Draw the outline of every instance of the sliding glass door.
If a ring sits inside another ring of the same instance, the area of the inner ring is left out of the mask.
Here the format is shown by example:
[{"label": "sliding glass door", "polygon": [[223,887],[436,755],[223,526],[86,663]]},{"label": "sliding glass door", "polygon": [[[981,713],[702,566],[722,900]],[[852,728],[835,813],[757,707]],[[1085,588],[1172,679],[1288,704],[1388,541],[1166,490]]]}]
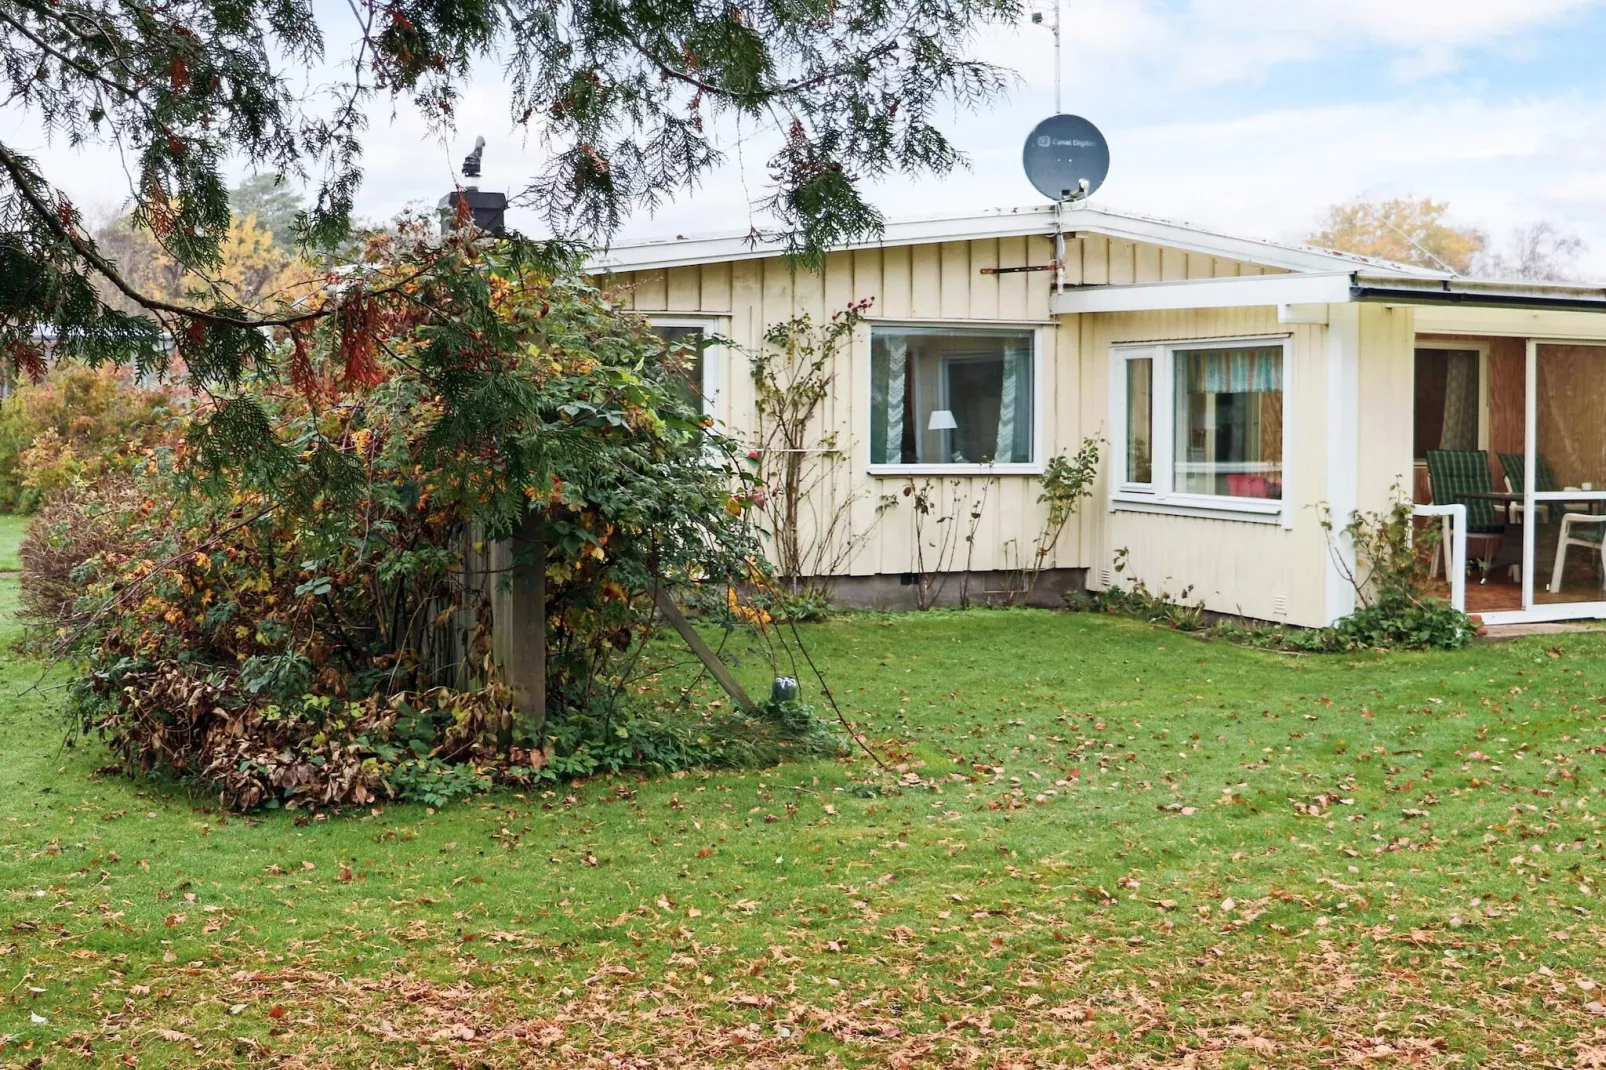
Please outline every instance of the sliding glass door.
[{"label": "sliding glass door", "polygon": [[1526,342],[1524,451],[1520,458],[1501,455],[1513,491],[1523,496],[1517,515],[1522,542],[1523,619],[1533,621],[1606,616],[1606,406],[1606,344],[1531,339]]}]

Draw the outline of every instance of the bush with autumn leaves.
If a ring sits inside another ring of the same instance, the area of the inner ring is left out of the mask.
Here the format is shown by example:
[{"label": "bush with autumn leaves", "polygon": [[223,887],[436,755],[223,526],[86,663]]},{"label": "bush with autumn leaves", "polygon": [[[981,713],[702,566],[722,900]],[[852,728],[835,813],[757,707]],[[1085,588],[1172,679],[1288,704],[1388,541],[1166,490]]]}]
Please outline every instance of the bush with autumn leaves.
[{"label": "bush with autumn leaves", "polygon": [[[771,719],[650,702],[638,693],[654,589],[668,586],[732,623],[762,619],[729,594],[764,582],[765,568],[748,514],[744,467],[677,386],[682,359],[550,250],[456,236],[440,246],[404,229],[372,242],[360,266],[327,280],[328,314],[291,323],[269,355],[274,374],[242,375],[240,391],[199,405],[182,436],[146,452],[132,482],[64,506],[35,525],[32,551],[77,561],[69,583],[36,595],[30,611],[84,667],[71,702],[76,730],[104,738],[127,772],[165,771],[205,782],[232,808],[334,806],[400,797],[440,802],[497,778],[525,780],[611,768],[746,760],[824,743],[825,734],[791,716]],[[490,598],[464,571],[464,549],[514,531],[533,510],[548,554],[548,720],[522,724],[491,657]],[[71,552],[89,532],[95,544]]]}]

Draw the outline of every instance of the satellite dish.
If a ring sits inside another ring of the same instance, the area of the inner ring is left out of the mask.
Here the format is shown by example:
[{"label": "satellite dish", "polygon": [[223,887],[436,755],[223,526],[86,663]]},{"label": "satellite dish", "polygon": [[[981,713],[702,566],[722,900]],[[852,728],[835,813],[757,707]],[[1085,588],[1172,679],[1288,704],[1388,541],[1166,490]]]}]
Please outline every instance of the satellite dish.
[{"label": "satellite dish", "polygon": [[1058,114],[1040,122],[1027,138],[1023,152],[1023,167],[1029,180],[1038,191],[1053,201],[1079,200],[1092,195],[1102,184],[1107,176],[1110,160],[1107,141],[1095,125],[1082,117],[1068,114]]}]

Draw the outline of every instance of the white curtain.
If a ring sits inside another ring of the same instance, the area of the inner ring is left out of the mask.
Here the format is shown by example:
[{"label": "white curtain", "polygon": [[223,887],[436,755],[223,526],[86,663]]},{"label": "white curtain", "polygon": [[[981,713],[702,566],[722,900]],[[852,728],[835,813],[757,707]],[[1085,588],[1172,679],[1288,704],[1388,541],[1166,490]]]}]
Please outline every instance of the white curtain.
[{"label": "white curtain", "polygon": [[887,463],[898,463],[904,461],[903,448],[905,408],[906,379],[908,372],[908,355],[906,338],[894,336],[887,340],[889,367],[886,407],[887,417],[884,457]]},{"label": "white curtain", "polygon": [[1007,344],[1004,350],[1002,396],[994,457],[995,463],[1021,463],[1029,460],[1029,445],[1020,441],[1029,427],[1030,412],[1018,412],[1019,407],[1028,403],[1029,393],[1021,389],[1029,375],[1029,348],[1018,344]]}]

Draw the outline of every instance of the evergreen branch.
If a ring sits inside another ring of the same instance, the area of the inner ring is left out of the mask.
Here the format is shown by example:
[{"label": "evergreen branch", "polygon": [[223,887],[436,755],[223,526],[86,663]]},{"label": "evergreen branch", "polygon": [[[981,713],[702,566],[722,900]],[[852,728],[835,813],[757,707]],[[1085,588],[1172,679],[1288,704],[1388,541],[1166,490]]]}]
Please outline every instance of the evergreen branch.
[{"label": "evergreen branch", "polygon": [[[75,253],[104,277],[122,294],[142,307],[152,311],[223,326],[245,329],[289,327],[322,319],[334,314],[339,308],[327,306],[291,315],[246,318],[172,302],[146,295],[126,280],[117,267],[100,253],[93,242],[79,234],[76,228],[63,221],[33,185],[34,179],[23,160],[0,142],[0,165],[10,176],[13,184],[40,222],[53,234],[70,245]],[[411,274],[395,282],[366,293],[370,298],[404,292],[404,288],[432,271],[436,262],[433,258]]]}]

